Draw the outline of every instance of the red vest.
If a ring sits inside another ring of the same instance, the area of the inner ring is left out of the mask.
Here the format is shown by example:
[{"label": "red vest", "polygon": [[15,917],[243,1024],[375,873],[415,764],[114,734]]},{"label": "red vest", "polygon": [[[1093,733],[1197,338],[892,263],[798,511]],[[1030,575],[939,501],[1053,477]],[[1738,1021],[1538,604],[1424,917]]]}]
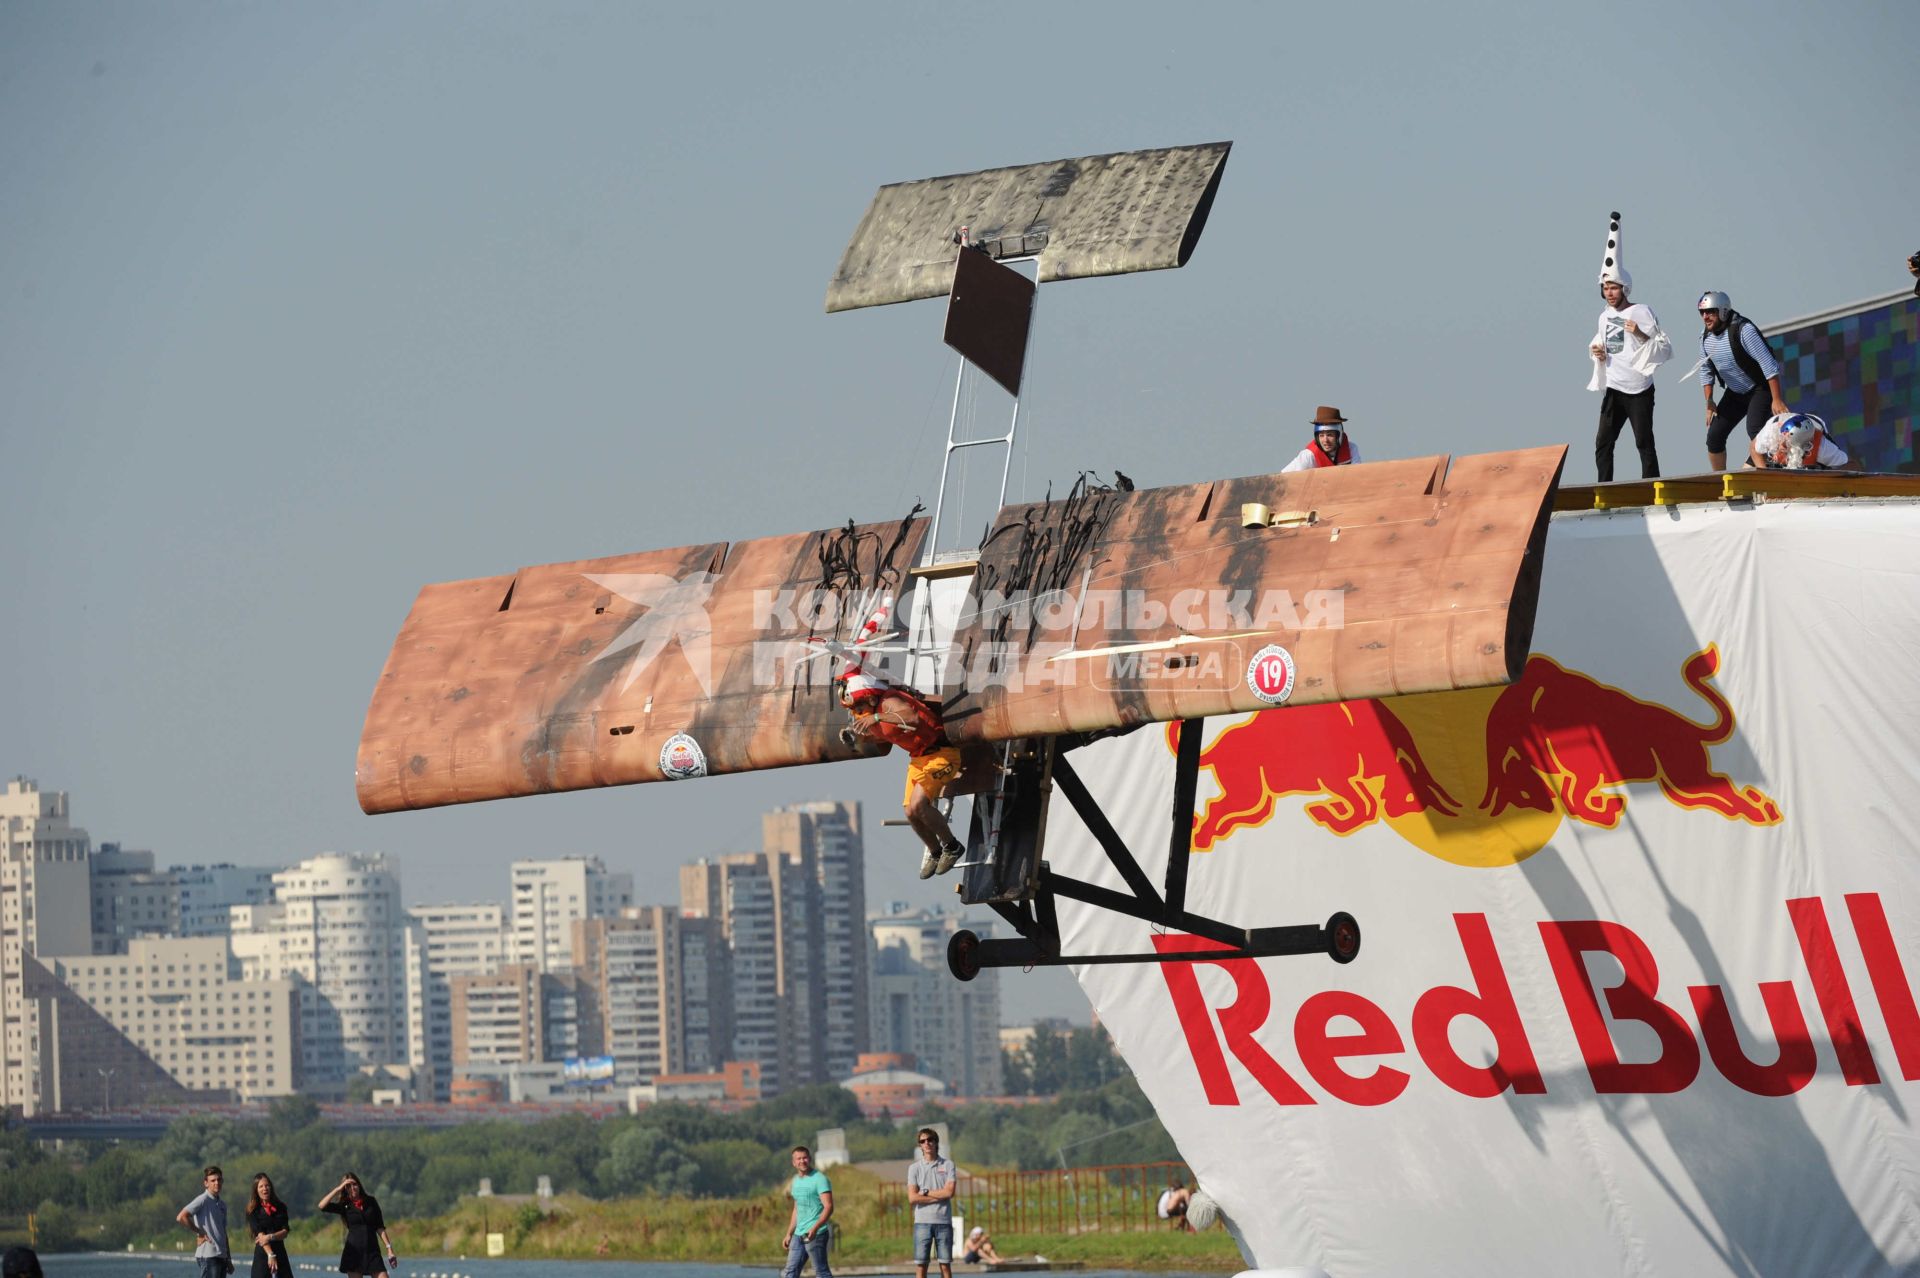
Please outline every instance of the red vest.
[{"label": "red vest", "polygon": [[1330,457],[1322,450],[1317,439],[1310,441],[1308,449],[1315,468],[1351,464],[1351,448],[1349,439],[1343,431],[1339,446],[1334,455]]},{"label": "red vest", "polygon": [[917,696],[893,687],[880,697],[862,698],[862,704],[856,711],[856,726],[874,737],[900,747],[911,756],[918,757],[941,747],[945,741],[939,713]]}]

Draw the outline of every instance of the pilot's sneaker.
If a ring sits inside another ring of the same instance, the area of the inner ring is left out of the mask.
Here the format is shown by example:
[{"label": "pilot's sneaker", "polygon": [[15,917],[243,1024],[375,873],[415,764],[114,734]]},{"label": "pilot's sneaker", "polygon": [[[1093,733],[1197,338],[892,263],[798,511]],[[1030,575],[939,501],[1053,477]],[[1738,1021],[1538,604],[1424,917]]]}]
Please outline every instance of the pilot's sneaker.
[{"label": "pilot's sneaker", "polygon": [[[964,854],[964,847],[956,841],[946,844],[934,865],[933,874],[942,875],[952,870]],[[927,877],[923,869],[922,877]]]},{"label": "pilot's sneaker", "polygon": [[940,859],[931,849],[923,850],[919,871],[919,879],[928,879],[941,872],[938,868]]}]

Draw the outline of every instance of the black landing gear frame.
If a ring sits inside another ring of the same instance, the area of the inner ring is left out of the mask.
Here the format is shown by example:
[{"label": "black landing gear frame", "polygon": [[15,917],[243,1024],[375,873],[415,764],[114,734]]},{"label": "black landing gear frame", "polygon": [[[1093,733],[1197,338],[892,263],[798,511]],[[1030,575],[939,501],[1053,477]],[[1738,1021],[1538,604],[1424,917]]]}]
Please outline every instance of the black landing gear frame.
[{"label": "black landing gear frame", "polygon": [[[1155,888],[1068,761],[1067,753],[1086,739],[1034,738],[1002,746],[1001,771],[993,790],[976,797],[961,885],[963,902],[987,905],[1016,930],[1018,938],[982,938],[970,930],[960,930],[950,939],[947,957],[952,975],[966,982],[988,967],[1179,962],[1324,953],[1340,964],[1352,961],[1360,947],[1360,926],[1350,914],[1337,912],[1323,925],[1241,928],[1186,911],[1185,903],[1203,720],[1181,723],[1165,894]],[[1062,955],[1055,898],[1072,899],[1218,942],[1233,948],[1198,952]],[[1049,796],[1056,789],[1064,795],[1130,890],[1126,893],[1054,873],[1040,855]]]}]

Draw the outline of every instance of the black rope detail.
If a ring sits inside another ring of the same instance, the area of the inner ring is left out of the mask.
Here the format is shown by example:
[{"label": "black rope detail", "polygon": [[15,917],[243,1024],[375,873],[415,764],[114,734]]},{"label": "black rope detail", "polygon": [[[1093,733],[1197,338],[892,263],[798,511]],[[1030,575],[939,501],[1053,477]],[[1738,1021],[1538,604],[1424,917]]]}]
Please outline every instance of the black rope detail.
[{"label": "black rope detail", "polygon": [[[1098,480],[1094,473],[1082,471],[1065,498],[1056,504],[1051,498],[1051,484],[1043,502],[1028,506],[1019,520],[990,529],[981,542],[981,565],[976,574],[976,601],[996,594],[1007,601],[1024,591],[1029,600],[1044,599],[1069,587],[1084,557],[1093,549],[1117,506],[1120,490]],[[1006,652],[1008,631],[1014,621],[1014,609],[1008,606],[984,630],[995,652]],[[986,561],[986,551],[997,541],[1010,535],[1020,538],[1004,571]],[[1029,626],[1024,646],[1030,649],[1037,638],[1039,628]],[[974,653],[971,638],[964,658],[970,670]]]},{"label": "black rope detail", "polygon": [[[924,510],[924,505],[916,501],[911,511],[899,522],[890,541],[884,541],[881,532],[861,532],[851,517],[844,526],[822,537],[816,553],[820,568],[816,589],[839,596],[834,613],[839,618],[847,602],[870,590],[898,586],[903,570],[895,561],[912,532],[914,522]],[[810,689],[815,681],[810,667],[802,679],[795,679],[790,687],[789,710],[795,707],[803,686]],[[822,638],[810,620],[807,639]],[[870,551],[868,568],[861,569],[862,550]],[[864,614],[857,620],[864,622]]]}]

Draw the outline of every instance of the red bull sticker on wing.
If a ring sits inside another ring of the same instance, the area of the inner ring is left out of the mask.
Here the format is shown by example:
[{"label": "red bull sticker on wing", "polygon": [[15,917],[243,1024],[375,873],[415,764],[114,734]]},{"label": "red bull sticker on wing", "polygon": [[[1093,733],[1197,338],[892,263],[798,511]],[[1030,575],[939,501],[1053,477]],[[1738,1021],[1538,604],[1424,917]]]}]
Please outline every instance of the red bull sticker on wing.
[{"label": "red bull sticker on wing", "polygon": [[1202,750],[1201,767],[1211,772],[1218,791],[1196,815],[1192,850],[1206,852],[1238,830],[1266,825],[1281,799],[1304,796],[1307,818],[1342,837],[1379,823],[1438,859],[1473,868],[1512,865],[1542,849],[1566,818],[1608,830],[1620,825],[1632,785],[1653,784],[1669,803],[1757,826],[1777,825],[1783,817],[1778,801],[1755,785],[1737,783],[1713,767],[1710,749],[1731,739],[1737,725],[1732,705],[1712,682],[1720,667],[1719,646],[1710,644],[1682,662],[1681,677],[1712,713],[1704,723],[1534,653],[1516,682],[1506,687],[1295,707],[1256,714],[1223,729]]},{"label": "red bull sticker on wing", "polygon": [[704,752],[695,738],[685,733],[679,733],[669,738],[663,745],[660,753],[659,766],[666,778],[673,780],[704,777],[707,773],[707,762]]},{"label": "red bull sticker on wing", "polygon": [[1257,651],[1249,662],[1247,670],[1247,684],[1255,697],[1268,705],[1278,705],[1287,701],[1294,687],[1296,678],[1296,663],[1287,649],[1277,644],[1267,644]]}]

